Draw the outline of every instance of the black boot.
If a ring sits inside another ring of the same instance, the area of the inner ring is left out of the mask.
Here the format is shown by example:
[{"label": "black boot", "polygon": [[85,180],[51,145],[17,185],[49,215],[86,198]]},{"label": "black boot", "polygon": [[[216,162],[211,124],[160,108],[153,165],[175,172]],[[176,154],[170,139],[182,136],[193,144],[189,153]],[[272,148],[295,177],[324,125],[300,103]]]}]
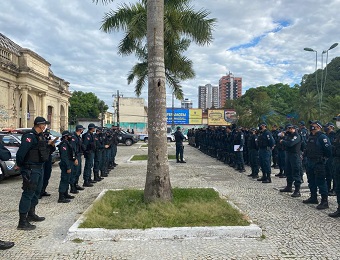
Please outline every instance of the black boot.
[{"label": "black boot", "polygon": [[69,203],[70,201],[70,200],[65,198],[64,193],[60,192],[59,191],[59,196],[58,203]]},{"label": "black boot", "polygon": [[79,183],[76,183],[75,186],[77,190],[83,190],[85,189],[77,184]]},{"label": "black boot", "polygon": [[280,188],[280,192],[292,192],[293,191],[292,188],[292,184],[290,183],[291,184],[287,184],[287,186],[285,188],[281,189]]},{"label": "black boot", "polygon": [[321,195],[322,197],[320,204],[315,208],[319,210],[320,210],[329,208],[328,201],[328,196],[326,195]]},{"label": "black boot", "polygon": [[67,190],[64,194],[64,197],[67,199],[74,199],[75,197],[71,195],[68,194],[68,192]]},{"label": "black boot", "polygon": [[39,216],[35,214],[35,207],[31,207],[27,215],[27,221],[31,221],[40,222],[45,220],[45,217],[39,217]]},{"label": "black boot", "polygon": [[85,183],[84,181],[83,187],[93,187],[93,184],[88,181],[86,181]]},{"label": "black boot", "polygon": [[76,187],[75,184],[70,184],[70,193],[76,194],[79,193],[79,192]]},{"label": "black boot", "polygon": [[271,183],[271,178],[270,174],[269,175],[268,173],[263,175],[266,176],[266,179],[261,182],[264,183]]},{"label": "black boot", "polygon": [[108,175],[105,171],[101,171],[101,172],[100,176],[103,177],[108,177]]},{"label": "black boot", "polygon": [[27,213],[20,213],[20,216],[19,223],[17,227],[18,230],[33,230],[37,227],[34,225],[30,224],[27,220]]},{"label": "black boot", "polygon": [[295,186],[295,189],[292,195],[290,196],[293,197],[301,197],[300,188],[300,186]]},{"label": "black boot", "polygon": [[340,207],[338,206],[337,210],[335,212],[327,214],[331,217],[336,218],[340,217]]},{"label": "black boot", "polygon": [[311,194],[311,197],[305,200],[303,200],[303,203],[308,204],[318,204],[318,201],[316,193],[315,195]]},{"label": "black boot", "polygon": [[262,181],[266,180],[265,174],[263,174],[264,175],[260,178],[256,180],[258,181]]},{"label": "black boot", "polygon": [[0,240],[0,250],[5,250],[10,248],[14,246],[14,242],[6,241],[4,241]]},{"label": "black boot", "polygon": [[98,182],[102,180],[104,178],[99,177],[99,172],[95,172],[94,175],[94,181]]}]

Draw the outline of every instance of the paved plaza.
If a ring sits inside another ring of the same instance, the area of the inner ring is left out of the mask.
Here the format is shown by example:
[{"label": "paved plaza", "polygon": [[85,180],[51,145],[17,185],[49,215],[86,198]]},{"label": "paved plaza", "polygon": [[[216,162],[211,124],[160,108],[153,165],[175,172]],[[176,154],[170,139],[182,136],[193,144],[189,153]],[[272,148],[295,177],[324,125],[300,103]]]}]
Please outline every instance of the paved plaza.
[{"label": "paved plaza", "polygon": [[[271,184],[263,184],[248,177],[249,166],[246,173],[240,173],[218,161],[185,144],[184,156],[188,164],[178,164],[173,161],[169,162],[170,166],[171,182],[173,187],[215,187],[262,228],[264,236],[259,238],[230,239],[232,238],[210,239],[163,240],[127,241],[66,241],[67,231],[98,195],[103,189],[144,188],[146,171],[146,162],[128,162],[132,154],[146,154],[148,149],[142,149],[138,143],[130,147],[118,146],[117,162],[119,166],[115,169],[101,182],[80,192],[72,202],[67,204],[57,204],[60,172],[59,165],[54,165],[51,179],[47,190],[53,196],[41,199],[36,211],[38,215],[46,217],[45,221],[36,223],[36,230],[30,231],[20,231],[15,229],[18,223],[18,205],[21,193],[21,176],[4,180],[0,183],[1,201],[0,217],[1,221],[1,232],[0,239],[14,241],[16,246],[8,250],[0,252],[0,259],[150,259],[155,260],[162,259],[340,259],[339,239],[340,227],[340,219],[332,219],[326,215],[337,208],[335,197],[330,197],[330,209],[319,211],[315,209],[315,205],[306,205],[301,202],[308,197],[309,193],[306,182],[302,185],[302,198],[291,198],[289,194],[282,194],[277,190],[285,185],[285,179],[280,179],[273,176]],[[169,154],[176,153],[173,145],[169,149]],[[275,169],[272,174],[277,173]]]}]

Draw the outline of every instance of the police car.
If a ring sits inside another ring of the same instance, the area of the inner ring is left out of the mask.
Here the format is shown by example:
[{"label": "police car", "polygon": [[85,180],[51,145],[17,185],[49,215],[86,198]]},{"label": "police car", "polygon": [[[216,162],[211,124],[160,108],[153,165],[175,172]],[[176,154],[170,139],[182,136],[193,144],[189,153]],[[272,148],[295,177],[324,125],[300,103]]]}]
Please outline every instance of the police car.
[{"label": "police car", "polygon": [[0,159],[0,180],[4,179],[4,178],[9,176],[20,175],[20,171],[16,166],[16,152],[18,151],[21,141],[18,137],[9,133],[0,133],[0,141],[11,153],[11,157],[12,158],[7,161],[1,161]]}]

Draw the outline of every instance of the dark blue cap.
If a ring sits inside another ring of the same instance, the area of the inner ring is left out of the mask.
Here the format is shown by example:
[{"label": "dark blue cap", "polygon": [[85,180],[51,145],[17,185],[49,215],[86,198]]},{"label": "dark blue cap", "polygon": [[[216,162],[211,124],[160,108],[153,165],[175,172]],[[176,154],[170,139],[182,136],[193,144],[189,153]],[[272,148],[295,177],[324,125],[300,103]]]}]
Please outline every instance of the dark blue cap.
[{"label": "dark blue cap", "polygon": [[67,130],[66,130],[62,132],[62,136],[71,136],[71,133]]},{"label": "dark blue cap", "polygon": [[36,117],[34,121],[34,125],[43,124],[49,124],[51,123],[44,118],[42,117]]},{"label": "dark blue cap", "polygon": [[85,128],[81,125],[76,125],[76,131],[82,129],[83,129]]},{"label": "dark blue cap", "polygon": [[303,126],[305,126],[305,122],[304,121],[300,121],[299,124]]},{"label": "dark blue cap", "polygon": [[91,129],[96,128],[95,124],[91,123],[88,125],[88,129]]}]

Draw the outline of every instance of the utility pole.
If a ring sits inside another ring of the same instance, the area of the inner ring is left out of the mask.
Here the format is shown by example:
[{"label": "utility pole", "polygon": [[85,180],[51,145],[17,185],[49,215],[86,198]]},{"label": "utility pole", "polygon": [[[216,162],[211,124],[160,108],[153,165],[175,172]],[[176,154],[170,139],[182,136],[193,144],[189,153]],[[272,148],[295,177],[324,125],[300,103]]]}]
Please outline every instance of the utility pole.
[{"label": "utility pole", "polygon": [[119,110],[119,103],[120,97],[122,97],[124,96],[119,94],[119,90],[117,90],[117,94],[113,94],[112,96],[116,97],[116,108],[117,122],[117,126],[120,127],[120,123]]},{"label": "utility pole", "polygon": [[172,122],[171,129],[172,127],[171,131],[174,131],[175,126],[174,119],[174,91],[172,94]]}]

